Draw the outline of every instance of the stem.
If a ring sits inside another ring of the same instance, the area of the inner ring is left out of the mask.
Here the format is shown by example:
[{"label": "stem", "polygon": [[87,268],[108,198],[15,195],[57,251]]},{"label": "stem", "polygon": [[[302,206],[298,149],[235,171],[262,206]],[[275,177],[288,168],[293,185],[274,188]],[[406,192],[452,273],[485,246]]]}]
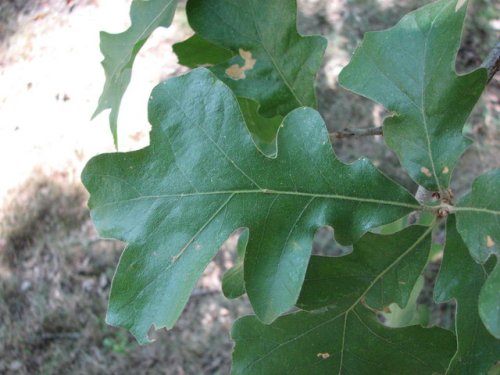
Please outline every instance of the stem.
[{"label": "stem", "polygon": [[490,52],[484,61],[481,66],[489,71],[488,72],[488,81],[489,83],[496,73],[496,72],[500,70],[500,40]]},{"label": "stem", "polygon": [[374,136],[375,135],[383,135],[383,131],[382,127],[370,127],[372,128],[360,129],[348,129],[346,128],[340,131],[329,133],[330,138],[331,140],[352,137]]}]

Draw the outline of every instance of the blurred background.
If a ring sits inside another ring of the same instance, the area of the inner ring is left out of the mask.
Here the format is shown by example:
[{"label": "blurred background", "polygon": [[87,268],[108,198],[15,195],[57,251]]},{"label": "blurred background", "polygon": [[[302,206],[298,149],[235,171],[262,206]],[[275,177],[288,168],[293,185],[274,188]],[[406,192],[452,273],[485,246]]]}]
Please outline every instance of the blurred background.
[{"label": "blurred background", "polygon": [[[237,317],[251,312],[246,300],[228,301],[220,293],[220,276],[233,262],[232,243],[227,243],[205,272],[175,328],[168,332],[156,332],[156,343],[141,348],[125,330],[107,326],[104,321],[111,278],[124,245],[116,241],[100,240],[90,220],[86,204],[87,196],[78,179],[84,163],[94,154],[114,150],[105,113],[90,121],[104,82],[104,74],[100,66],[99,31],[120,32],[128,28],[130,0],[0,0],[0,374],[228,374],[232,344],[229,338],[230,327]],[[341,89],[336,81],[341,68],[346,65],[364,32],[390,27],[404,14],[430,1],[424,0],[299,0],[299,30],[304,34],[323,34],[329,41],[326,57],[317,81],[319,108],[330,129],[359,128],[381,125],[385,114],[383,107]],[[171,28],[157,30],[138,55],[132,80],[121,107],[118,130],[121,151],[136,149],[148,145],[147,101],[151,90],[160,80],[184,73],[171,49],[171,45],[191,35],[182,1]],[[469,189],[473,179],[486,170],[500,166],[500,80],[498,75],[489,85],[465,126],[466,134],[476,141],[463,157],[453,179],[453,188],[458,195]],[[500,36],[500,3],[493,0],[474,0],[471,5],[457,65],[459,73],[479,66]],[[381,137],[335,141],[334,148],[341,159],[349,163],[361,156],[369,156],[379,168],[414,192],[416,187],[401,169],[393,153],[386,148]],[[431,322],[447,326],[454,317],[445,308],[433,306]],[[318,252],[336,251],[329,232],[325,230],[315,247]],[[421,295],[420,302],[430,304],[430,286],[438,267],[434,263],[428,271],[426,287]]]}]

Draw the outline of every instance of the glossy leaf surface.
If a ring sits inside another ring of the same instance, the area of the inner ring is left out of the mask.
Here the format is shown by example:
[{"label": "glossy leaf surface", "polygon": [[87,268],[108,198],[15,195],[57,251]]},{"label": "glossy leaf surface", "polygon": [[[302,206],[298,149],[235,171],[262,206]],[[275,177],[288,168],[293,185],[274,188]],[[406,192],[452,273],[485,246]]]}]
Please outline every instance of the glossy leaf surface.
[{"label": "glossy leaf surface", "polygon": [[479,316],[478,309],[478,296],[487,276],[487,271],[484,266],[477,264],[470,256],[467,248],[457,231],[455,225],[455,220],[452,216],[448,221],[446,243],[443,260],[434,292],[436,302],[444,302],[454,298],[457,303],[457,309],[455,322],[458,345],[457,351],[450,364],[446,374],[454,375],[469,374],[473,375],[486,374],[491,367],[500,359],[500,341],[495,339],[485,328]]},{"label": "glossy leaf surface", "polygon": [[[355,245],[353,254],[338,258],[313,257],[305,284],[307,302],[315,306],[324,299],[320,296],[314,296],[313,287],[330,289],[333,299],[327,308],[310,312],[302,311],[283,316],[270,325],[266,326],[253,317],[245,317],[237,321],[231,334],[237,345],[233,354],[233,374],[379,374],[422,374],[443,373],[455,349],[455,341],[452,333],[438,328],[427,329],[415,326],[397,329],[385,327],[379,322],[375,314],[364,306],[366,297],[371,296],[377,304],[386,300],[399,300],[401,294],[391,287],[384,296],[375,297],[381,290],[377,286],[393,280],[385,277],[396,270],[405,281],[404,263],[407,258],[421,252],[426,256],[429,250],[431,228],[410,227],[397,234],[389,236],[367,234]],[[352,276],[346,272],[354,263],[358,266]],[[402,240],[401,247],[394,247],[396,237]],[[373,251],[368,244],[373,241],[378,242]],[[355,261],[354,257],[363,259],[362,266]],[[386,239],[387,248],[378,247]],[[328,266],[320,266],[324,260]]]},{"label": "glossy leaf surface", "polygon": [[[276,116],[269,118],[263,116],[259,114],[259,104],[253,100],[243,97],[239,97],[238,101],[248,129],[251,133],[254,141],[259,150],[265,155],[269,157],[275,157],[277,152],[276,143],[276,137],[278,129],[283,120],[283,116]],[[211,66],[217,63],[221,63],[233,56],[230,51],[203,39],[196,34],[183,42],[173,45],[174,51],[178,57],[179,63],[189,67],[206,66]]]},{"label": "glossy leaf surface", "polygon": [[463,0],[441,0],[423,7],[407,15],[394,27],[384,31],[366,33],[362,45],[356,51],[350,63],[340,74],[339,81],[346,88],[382,104],[394,115],[384,120],[384,140],[396,152],[403,166],[417,183],[432,191],[446,192],[455,163],[471,142],[462,135],[463,125],[487,83],[487,70],[482,68],[465,75],[457,75],[454,68],[468,2]]},{"label": "glossy leaf surface", "polygon": [[296,29],[296,2],[292,0],[277,0],[273,1],[259,0],[190,0],[186,8],[190,25],[202,38],[234,52],[237,56],[210,69],[233,90],[237,96],[252,99],[260,105],[260,113],[265,117],[272,117],[276,115],[285,115],[293,109],[304,106],[315,107],[316,103],[314,88],[314,78],[320,66],[326,45],[326,39],[319,36],[301,36]]},{"label": "glossy leaf surface", "polygon": [[109,116],[109,121],[115,144],[117,144],[117,122],[121,101],[131,78],[133,64],[137,54],[154,30],[159,27],[167,27],[171,24],[177,4],[177,0],[134,0],[131,5],[130,13],[131,25],[126,31],[118,34],[112,34],[105,32],[100,33],[100,46],[104,59],[102,63],[106,77],[105,83],[94,117],[106,109],[111,109]]},{"label": "glossy leaf surface", "polygon": [[274,159],[265,158],[256,148],[246,128],[237,102],[231,90],[205,69],[199,68],[184,76],[165,81],[152,92],[149,107],[149,118],[152,125],[150,146],[134,152],[105,154],[93,158],[86,167],[81,178],[91,195],[89,203],[93,220],[102,235],[119,239],[128,243],[113,281],[108,316],[109,323],[129,328],[141,342],[147,341],[147,330],[154,324],[156,328],[173,326],[198,278],[223,241],[238,227],[249,227],[250,235],[245,255],[244,274],[246,290],[256,314],[265,322],[270,322],[293,306],[297,300],[310,256],[312,239],[317,228],[326,224],[334,226],[337,240],[343,244],[350,244],[371,228],[391,222],[419,207],[407,191],[384,176],[366,158],[347,166],[340,162],[333,153],[324,123],[316,111],[305,108],[297,109],[286,118],[278,138],[278,157]]}]

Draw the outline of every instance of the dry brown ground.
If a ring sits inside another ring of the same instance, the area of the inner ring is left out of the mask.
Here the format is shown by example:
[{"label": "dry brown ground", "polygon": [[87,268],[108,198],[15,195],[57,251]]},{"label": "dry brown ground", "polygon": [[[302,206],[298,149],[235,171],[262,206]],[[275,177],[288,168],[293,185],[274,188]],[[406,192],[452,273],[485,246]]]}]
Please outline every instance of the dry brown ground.
[{"label": "dry brown ground", "polygon": [[[247,302],[229,302],[220,295],[220,275],[231,263],[231,255],[227,249],[209,266],[180,320],[172,331],[157,333],[157,342],[140,348],[127,332],[103,324],[111,277],[123,245],[117,242],[100,240],[89,220],[85,204],[87,197],[79,182],[79,174],[84,163],[95,153],[113,150],[105,114],[89,122],[103,83],[98,46],[98,30],[119,32],[127,27],[129,0],[1,0],[0,5],[0,196],[0,332],[0,374],[228,374],[231,347],[228,332],[235,318],[249,311]],[[300,29],[306,33],[321,33],[329,39],[327,58],[318,80],[320,109],[331,129],[380,125],[384,114],[382,108],[337,87],[336,77],[349,58],[363,32],[391,25],[404,13],[427,1],[355,0],[301,0]],[[135,65],[133,80],[122,105],[119,132],[121,149],[128,150],[147,145],[146,101],[153,86],[162,79],[182,72],[169,46],[188,35],[185,17],[180,11],[172,28],[157,31],[141,52]],[[497,78],[488,88],[467,126],[467,132],[478,141],[463,159],[455,180],[455,189],[460,192],[469,187],[472,178],[487,169],[499,165],[500,83]],[[499,35],[495,18],[500,6],[491,1],[474,2],[475,21],[469,23],[458,66],[462,69],[476,66]],[[380,138],[337,142],[334,147],[344,160],[351,160],[367,154],[385,171],[411,188],[412,184],[400,170],[397,162]]]}]

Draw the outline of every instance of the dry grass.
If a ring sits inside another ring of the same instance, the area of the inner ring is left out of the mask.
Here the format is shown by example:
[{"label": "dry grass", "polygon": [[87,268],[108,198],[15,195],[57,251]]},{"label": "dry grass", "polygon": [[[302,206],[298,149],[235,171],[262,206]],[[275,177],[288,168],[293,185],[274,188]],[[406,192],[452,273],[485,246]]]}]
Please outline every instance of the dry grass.
[{"label": "dry grass", "polygon": [[47,175],[40,171],[11,195],[12,199],[5,209],[1,232],[2,244],[0,266],[0,373],[41,374],[207,374],[228,373],[232,345],[229,339],[229,330],[234,319],[249,310],[245,301],[229,302],[220,295],[220,276],[224,269],[231,264],[231,256],[227,250],[223,251],[207,269],[176,327],[170,332],[156,332],[157,341],[149,346],[139,347],[133,338],[124,330],[106,326],[104,319],[111,278],[123,246],[117,242],[100,240],[94,230],[85,207],[86,195],[79,184],[70,182],[64,174]]}]

